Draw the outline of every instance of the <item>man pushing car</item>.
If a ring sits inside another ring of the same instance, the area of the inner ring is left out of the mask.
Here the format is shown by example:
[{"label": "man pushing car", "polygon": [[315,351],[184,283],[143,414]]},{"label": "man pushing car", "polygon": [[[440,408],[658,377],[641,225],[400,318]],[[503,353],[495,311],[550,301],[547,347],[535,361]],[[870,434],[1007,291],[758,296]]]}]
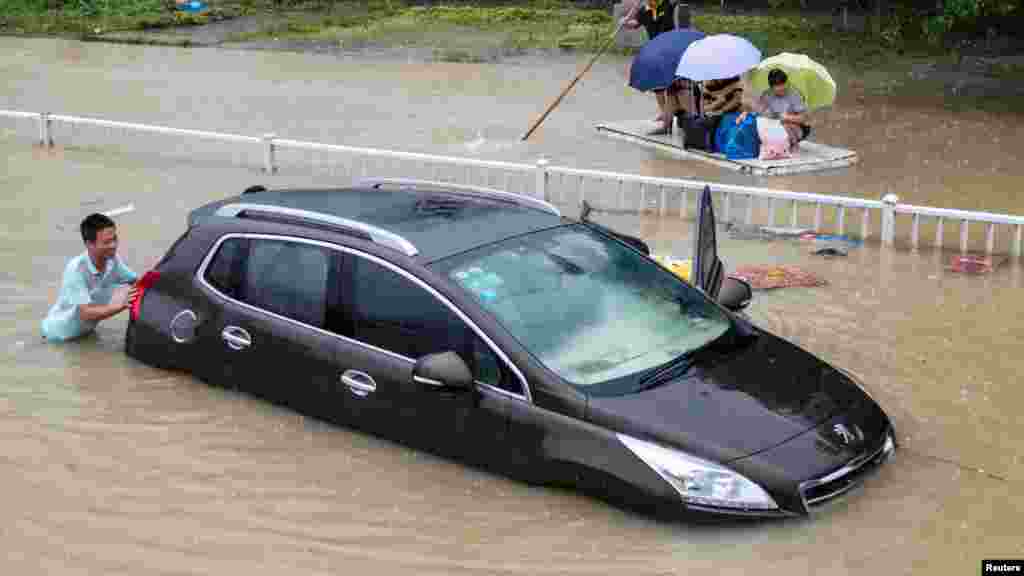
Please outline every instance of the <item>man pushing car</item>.
[{"label": "man pushing car", "polygon": [[51,341],[64,341],[74,339],[94,331],[99,322],[128,309],[137,292],[133,284],[139,276],[124,264],[117,256],[118,239],[116,225],[110,217],[96,212],[86,217],[80,224],[80,231],[86,250],[69,261],[64,268],[59,295],[41,324],[42,336]]}]

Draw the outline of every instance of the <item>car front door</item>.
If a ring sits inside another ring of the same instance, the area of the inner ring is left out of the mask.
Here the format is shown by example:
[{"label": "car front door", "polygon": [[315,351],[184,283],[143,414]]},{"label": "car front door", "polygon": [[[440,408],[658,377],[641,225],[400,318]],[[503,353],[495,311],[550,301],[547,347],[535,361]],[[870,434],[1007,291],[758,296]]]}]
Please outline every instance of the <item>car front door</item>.
[{"label": "car front door", "polygon": [[[504,405],[511,401],[522,401],[520,384],[480,336],[433,291],[409,274],[382,260],[369,255],[353,253],[345,266],[347,283],[342,290],[350,337],[360,346],[339,359],[343,368],[371,384],[374,390],[360,396],[357,390],[351,390],[353,417],[360,425],[392,438],[440,453],[465,456],[498,450],[507,430]],[[413,381],[413,369],[416,359],[430,354],[454,350],[467,363],[477,383],[472,391],[455,391]]]}]

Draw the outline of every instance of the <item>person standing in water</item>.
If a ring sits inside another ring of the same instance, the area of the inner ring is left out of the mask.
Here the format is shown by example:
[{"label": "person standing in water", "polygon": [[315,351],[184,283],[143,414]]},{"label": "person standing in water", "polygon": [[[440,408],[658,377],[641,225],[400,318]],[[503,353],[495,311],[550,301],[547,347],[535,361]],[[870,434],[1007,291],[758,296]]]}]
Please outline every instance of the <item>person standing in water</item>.
[{"label": "person standing in water", "polygon": [[[634,29],[644,26],[649,41],[662,33],[675,29],[674,15],[676,4],[673,0],[636,0],[636,4],[628,12],[634,13],[633,18],[624,18],[623,23],[626,28]],[[655,94],[659,111],[656,121],[660,123],[660,127],[652,132],[652,134],[668,134],[671,129],[671,123],[677,107],[669,104],[669,97],[675,94],[670,94],[668,90],[656,90]],[[689,27],[688,20],[685,24],[681,23],[680,27]],[[635,7],[642,2],[643,6]],[[630,73],[627,68],[627,79]]]},{"label": "person standing in water", "polygon": [[93,332],[99,322],[128,309],[138,290],[132,285],[139,277],[117,257],[118,237],[115,223],[106,215],[95,213],[86,217],[80,224],[80,233],[86,248],[84,252],[70,260],[65,267],[58,297],[41,324],[42,336],[49,341],[67,341]]}]

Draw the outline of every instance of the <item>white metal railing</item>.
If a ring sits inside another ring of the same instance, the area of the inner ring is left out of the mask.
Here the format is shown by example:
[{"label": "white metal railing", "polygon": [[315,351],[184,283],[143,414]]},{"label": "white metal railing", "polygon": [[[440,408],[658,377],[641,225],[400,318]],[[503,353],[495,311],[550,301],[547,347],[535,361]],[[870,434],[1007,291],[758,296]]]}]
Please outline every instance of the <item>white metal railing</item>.
[{"label": "white metal railing", "polygon": [[[896,241],[896,215],[910,215],[909,245],[919,247],[922,221],[927,218],[935,222],[934,246],[942,247],[944,229],[946,222],[958,222],[960,227],[960,251],[968,251],[970,223],[985,224],[985,251],[990,254],[996,251],[997,227],[1006,228],[1010,254],[1022,255],[1022,232],[1024,228],[1024,216],[968,211],[901,204],[897,196],[892,193],[880,200],[828,195],[682,179],[656,177],[552,165],[545,159],[529,164],[312,142],[279,138],[273,134],[265,134],[259,137],[54,114],[4,110],[0,109],[0,117],[35,120],[39,130],[38,143],[45,146],[54,145],[52,125],[56,122],[72,125],[87,125],[262,146],[263,152],[263,170],[271,174],[278,170],[277,154],[279,150],[313,151],[410,161],[428,164],[466,168],[466,179],[471,180],[470,169],[501,170],[506,173],[506,189],[509,174],[534,175],[533,195],[552,201],[557,187],[551,179],[556,176],[563,187],[567,178],[574,181],[579,201],[586,198],[588,183],[612,183],[617,188],[618,208],[626,209],[628,187],[639,187],[639,203],[643,210],[652,194],[657,199],[658,213],[667,215],[669,191],[678,191],[680,218],[689,215],[689,195],[710,186],[720,199],[723,221],[734,221],[733,210],[739,209],[736,200],[742,198],[745,211],[742,220],[747,224],[753,224],[756,201],[768,201],[767,222],[776,225],[780,202],[789,204],[789,226],[799,227],[801,207],[814,207],[813,225],[806,226],[816,232],[823,231],[825,207],[834,210],[836,233],[845,234],[850,210],[860,211],[860,237],[866,239],[871,235],[872,214],[878,212],[880,221],[879,236],[883,245],[892,246]],[[566,190],[560,188],[557,194],[562,198]]]}]

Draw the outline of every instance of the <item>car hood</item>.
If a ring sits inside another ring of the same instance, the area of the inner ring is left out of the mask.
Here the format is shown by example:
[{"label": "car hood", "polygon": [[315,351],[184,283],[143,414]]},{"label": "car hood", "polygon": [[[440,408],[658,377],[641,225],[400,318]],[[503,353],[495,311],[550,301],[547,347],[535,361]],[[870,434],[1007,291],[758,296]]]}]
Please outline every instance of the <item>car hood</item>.
[{"label": "car hood", "polygon": [[814,356],[786,341],[764,331],[743,345],[725,343],[696,354],[690,369],[680,377],[647,390],[621,396],[588,398],[587,420],[625,434],[648,438],[702,457],[724,462],[746,457],[779,445],[866,400],[867,396],[851,379]]}]

